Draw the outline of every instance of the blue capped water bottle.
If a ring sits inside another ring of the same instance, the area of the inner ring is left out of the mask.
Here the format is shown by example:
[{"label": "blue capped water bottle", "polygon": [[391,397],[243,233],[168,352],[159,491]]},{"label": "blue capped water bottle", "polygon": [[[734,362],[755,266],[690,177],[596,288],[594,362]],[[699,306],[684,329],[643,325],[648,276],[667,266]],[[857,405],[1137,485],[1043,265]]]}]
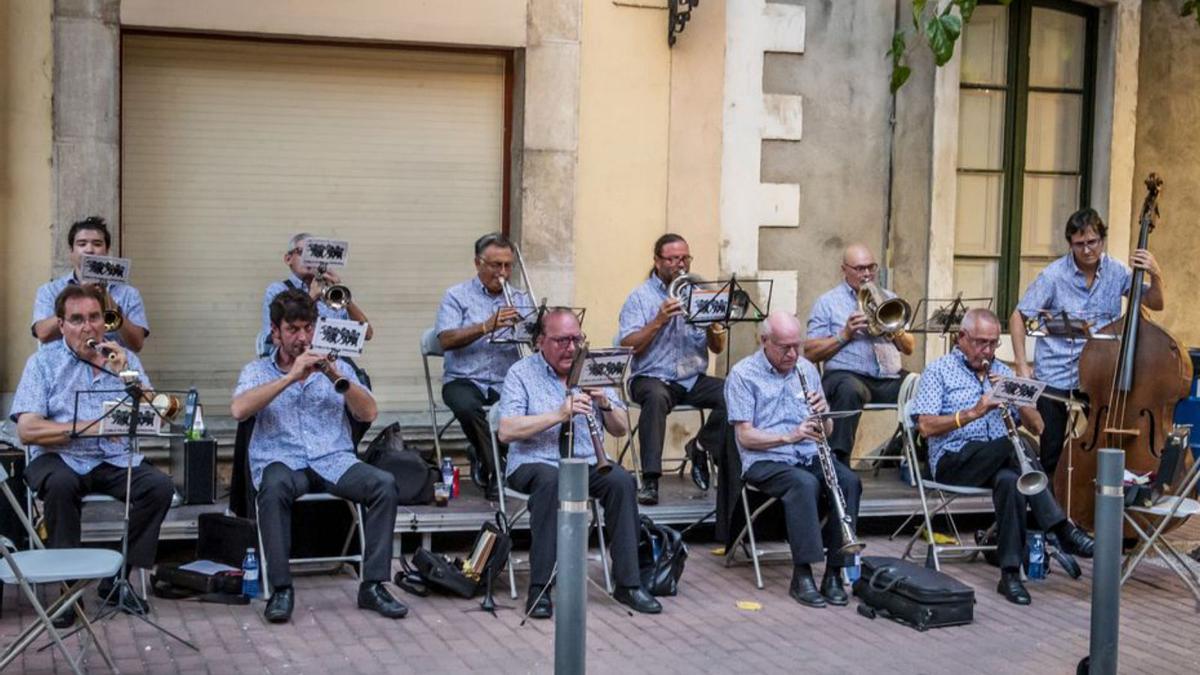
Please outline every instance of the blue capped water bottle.
[{"label": "blue capped water bottle", "polygon": [[259,565],[254,547],[248,548],[245,555],[242,565],[242,595],[252,599],[260,596]]},{"label": "blue capped water bottle", "polygon": [[1040,531],[1029,531],[1027,537],[1028,560],[1027,567],[1027,577],[1032,580],[1040,580],[1046,578],[1045,534]]},{"label": "blue capped water bottle", "polygon": [[858,554],[854,554],[849,564],[843,567],[843,572],[846,583],[852,585],[858,580],[861,574],[860,557]]}]

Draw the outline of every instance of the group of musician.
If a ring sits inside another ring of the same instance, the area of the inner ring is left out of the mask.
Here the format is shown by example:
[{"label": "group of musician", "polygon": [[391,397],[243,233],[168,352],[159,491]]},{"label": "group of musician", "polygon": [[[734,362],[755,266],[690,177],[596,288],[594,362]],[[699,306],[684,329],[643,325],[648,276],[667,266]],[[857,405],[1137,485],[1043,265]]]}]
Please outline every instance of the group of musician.
[{"label": "group of musician", "polygon": [[[520,254],[504,235],[490,233],[474,243],[475,276],[446,290],[436,314],[435,333],[445,357],[442,395],[470,443],[471,478],[495,501],[501,482],[528,495],[532,546],[526,611],[534,618],[551,618],[559,458],[569,454],[590,463],[588,493],[602,504],[610,545],[615,599],[640,613],[662,612],[662,605],[640,585],[637,554],[639,506],[658,503],[667,415],[680,404],[706,410],[705,424],[684,447],[694,483],[708,490],[710,461],[740,460],[741,480],[781,502],[794,567],[788,594],[804,606],[846,605],[844,545],[857,520],[863,485],[849,465],[858,415],[828,416],[829,411],[859,411],[868,403],[896,403],[905,374],[900,357],[914,353],[915,338],[903,330],[873,332],[857,298],[859,289],[877,279],[879,266],[869,248],[855,243],[843,251],[840,281],[813,304],[806,326],[787,312],[773,312],[759,323],[759,349],[730,368],[727,379],[708,375],[710,355],[727,349],[728,325],[691,322],[671,283],[690,270],[692,258],[684,237],[666,233],[655,242],[648,278],[631,292],[621,307],[616,342],[632,350],[627,396],[637,405],[641,484],[623,467],[600,472],[591,434],[625,436],[630,420],[621,391],[568,388],[570,369],[586,339],[578,315],[569,308],[544,308],[535,314],[531,350],[495,336],[521,322],[535,299],[507,285]],[[263,615],[271,622],[288,622],[296,602],[288,565],[292,503],[308,492],[328,492],[365,506],[365,537],[358,605],[387,617],[402,618],[408,611],[387,589],[396,512],[394,476],[357,460],[350,423],[371,423],[378,414],[375,398],[350,364],[311,352],[315,324],[320,316],[368,321],[364,310],[351,300],[334,309],[322,301],[321,287],[341,279],[300,262],[304,233],[291,237],[283,259],[291,274],[265,292],[258,357],[243,367],[234,391],[232,414],[239,422],[255,418],[248,453],[271,596]],[[51,547],[78,546],[82,497],[95,491],[126,499],[126,467],[133,467],[128,566],[152,567],[160,527],[172,499],[171,479],[132,453],[126,438],[75,432],[102,415],[102,401],[124,386],[119,374],[135,370],[145,391],[152,386],[136,355],[151,333],[139,292],[129,284],[81,283],[80,260],[84,254],[106,255],[112,240],[104,220],[93,217],[74,223],[68,234],[73,272],[38,289],[30,331],[42,344],[28,360],[9,413],[31,458],[24,476],[42,503]],[[995,505],[1001,594],[1018,605],[1031,602],[1021,580],[1028,512],[1062,551],[1090,558],[1092,539],[1066,517],[1049,489],[1029,497],[1016,489],[1020,467],[992,384],[1014,372],[995,359],[1002,324],[989,309],[968,310],[950,353],[927,364],[909,411],[928,446],[928,475],[943,483],[989,487]],[[1096,325],[1117,318],[1133,277],[1129,268],[1105,253],[1107,229],[1095,211],[1085,208],[1070,217],[1064,233],[1071,250],[1036,277],[1009,320],[1018,375],[1030,376],[1024,346],[1026,320],[1046,310],[1086,317]],[[1014,417],[1042,442],[1027,459],[1050,474],[1055,471],[1065,436],[1066,409],[1059,401],[1043,398]],[[1077,394],[1080,341],[1042,337],[1038,341],[1033,375],[1059,395]],[[1163,282],[1154,256],[1139,248],[1130,263],[1150,274],[1145,306],[1163,308]],[[498,411],[499,466],[493,459],[488,410]],[[115,303],[125,318],[118,331],[106,331],[105,310]],[[819,585],[812,567],[824,561]],[[723,451],[730,438],[737,456]],[[831,513],[835,501],[846,522]]]}]

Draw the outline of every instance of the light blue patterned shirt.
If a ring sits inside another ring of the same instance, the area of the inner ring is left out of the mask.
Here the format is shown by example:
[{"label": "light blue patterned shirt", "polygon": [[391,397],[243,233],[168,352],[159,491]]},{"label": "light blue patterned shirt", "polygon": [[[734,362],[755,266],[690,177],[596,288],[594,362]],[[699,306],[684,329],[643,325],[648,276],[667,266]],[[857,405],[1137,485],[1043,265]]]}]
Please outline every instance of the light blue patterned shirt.
[{"label": "light blue patterned shirt", "polygon": [[[1076,265],[1073,254],[1069,253],[1047,266],[1028,288],[1016,309],[1027,318],[1035,317],[1042,309],[1057,312],[1065,311],[1073,317],[1086,319],[1095,330],[1117,320],[1121,314],[1123,296],[1128,294],[1132,283],[1132,271],[1121,262],[1105,254],[1101,256],[1092,286],[1088,289],[1085,275]],[[1074,389],[1079,386],[1078,360],[1087,341],[1062,338],[1038,338],[1035,350],[1035,377],[1053,387],[1065,390]]]},{"label": "light blue patterned shirt", "polygon": [[[761,349],[740,361],[730,371],[725,384],[725,398],[729,423],[745,422],[762,432],[778,434],[791,433],[812,415],[796,372],[781,373],[772,366]],[[811,463],[817,452],[817,444],[809,439],[764,450],[750,450],[737,443],[744,473],[752,464],[763,461],[783,462],[790,465]],[[805,384],[825,399],[820,384],[820,375],[815,366],[801,356],[795,368],[804,374]]]},{"label": "light blue patterned shirt", "polygon": [[[899,376],[900,353],[891,340],[883,336],[875,337],[859,333],[824,363],[824,370],[844,370],[875,378],[895,378]],[[818,298],[810,313],[806,332],[808,338],[828,338],[836,336],[845,326],[850,315],[859,309],[856,292],[844,281]],[[892,365],[880,364],[879,352],[883,352]],[[896,297],[894,293],[884,290],[884,294],[890,299]]]},{"label": "light blue patterned shirt", "polygon": [[[353,443],[343,395],[334,392],[333,384],[323,373],[315,372],[303,381],[291,384],[256,414],[256,420],[249,448],[249,456],[253,485],[258,489],[264,469],[273,462],[281,462],[293,470],[311,468],[327,482],[336,483],[348,469],[358,461]],[[285,376],[288,372],[279,368],[273,357],[264,357],[251,362],[242,369],[234,393],[234,398],[249,390]],[[352,382],[361,384],[345,360],[336,360],[335,364],[340,374]]]},{"label": "light blue patterned shirt", "polygon": [[[265,291],[262,306],[262,316],[260,332],[257,339],[259,347],[258,356],[265,356],[271,353],[274,348],[271,337],[270,304],[279,293],[289,289],[288,282],[292,283],[291,287],[307,292],[309,287],[298,276],[292,273],[287,281],[276,281],[269,285]],[[319,300],[316,303],[319,316],[334,319],[350,319],[347,309],[334,310],[325,303]]]},{"label": "light blue patterned shirt", "polygon": [[[950,353],[930,363],[922,374],[917,392],[908,409],[914,419],[921,415],[949,415],[972,408],[992,386],[987,378],[980,379],[967,363],[964,354],[956,347]],[[976,441],[989,441],[1006,436],[1007,432],[1001,412],[997,409],[957,429],[928,439],[930,468],[935,476],[938,461],[946,453],[958,452],[968,443]],[[988,372],[1002,376],[1013,376],[1013,371],[1002,362],[993,361]]]},{"label": "light blue patterned shirt", "polygon": [[[556,373],[539,352],[520,360],[510,368],[504,380],[499,406],[501,418],[537,415],[561,409],[566,396],[566,389]],[[511,476],[516,469],[525,464],[539,463],[557,466],[560,460],[559,447],[560,424],[556,424],[527,439],[514,441],[509,444],[506,475]],[[586,460],[589,465],[595,465],[596,459],[585,415],[578,414],[573,417],[573,457]],[[611,405],[624,409],[616,391],[605,387],[605,393]],[[597,422],[603,427],[602,412],[593,405]]]},{"label": "light blue patterned shirt", "polygon": [[[139,291],[129,284],[112,283],[107,286],[110,297],[120,307],[124,320],[143,328],[146,335],[150,333],[149,326],[142,298]],[[78,283],[73,272],[53,280],[39,287],[34,302],[32,324],[55,316],[55,300],[66,286]],[[106,339],[124,345],[117,332],[106,333]]]},{"label": "light blue patterned shirt", "polygon": [[[486,395],[489,388],[499,388],[509,369],[520,357],[518,345],[492,342],[490,335],[485,335],[465,346],[444,352],[443,381],[469,380]],[[477,276],[451,287],[445,293],[438,310],[435,326],[435,334],[484,322],[506,304],[503,292],[492,296]],[[513,301],[523,312],[534,306],[527,293],[513,289]]]},{"label": "light blue patterned shirt", "polygon": [[[689,391],[708,366],[707,329],[702,325],[688,324],[685,317],[681,315],[671,318],[655,335],[644,351],[633,357],[629,376],[651,377],[667,382],[675,382]],[[653,321],[668,296],[667,287],[656,274],[651,274],[649,278],[632,291],[622,307],[619,317],[618,343]]]},{"label": "light blue patterned shirt", "polygon": [[[10,418],[14,423],[24,413],[36,414],[52,422],[71,423],[77,417],[81,431],[91,421],[102,417],[104,401],[118,401],[124,399],[124,383],[115,374],[95,369],[91,364],[77,358],[63,338],[46,344],[28,359],[13,399]],[[29,445],[30,461],[44,453],[57,453],[76,474],[85,475],[103,462],[124,468],[129,462],[128,441],[124,436],[78,438],[63,445],[48,447]],[[147,389],[152,386],[136,354],[127,349],[128,368],[141,372],[141,385]],[[133,465],[141,464],[142,456],[134,453]]]}]

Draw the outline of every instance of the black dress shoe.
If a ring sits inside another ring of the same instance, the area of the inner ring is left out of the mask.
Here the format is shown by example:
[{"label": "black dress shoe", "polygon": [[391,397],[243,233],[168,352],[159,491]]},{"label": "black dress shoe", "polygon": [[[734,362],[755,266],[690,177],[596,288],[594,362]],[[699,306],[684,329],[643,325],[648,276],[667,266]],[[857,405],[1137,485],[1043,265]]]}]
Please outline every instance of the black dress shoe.
[{"label": "black dress shoe", "polygon": [[495,502],[499,501],[500,497],[499,491],[495,484],[491,484],[484,490],[484,494],[486,501]]},{"label": "black dress shoe", "polygon": [[[52,620],[52,625],[57,629],[62,630],[70,628],[76,623],[77,615],[73,608],[66,608],[68,609]],[[81,611],[86,611],[84,607],[82,598],[77,601]]]},{"label": "black dress shoe", "polygon": [[365,582],[360,585],[358,596],[358,608],[376,612],[387,618],[394,619],[404,618],[408,612],[408,608],[393,597],[382,582]]},{"label": "black dress shoe", "polygon": [[1081,529],[1072,524],[1068,524],[1064,535],[1058,537],[1059,545],[1062,551],[1082,558],[1089,559],[1093,557],[1094,551],[1094,540]]},{"label": "black dress shoe", "polygon": [[487,468],[483,462],[477,460],[472,457],[470,461],[470,468],[471,478],[477,487],[484,488],[488,488],[490,484]]},{"label": "black dress shoe", "polygon": [[264,613],[264,617],[268,622],[277,624],[288,622],[292,615],[294,607],[294,589],[291,587],[282,588],[276,589],[267,603]]},{"label": "black dress shoe", "polygon": [[539,619],[548,619],[553,617],[553,606],[549,591],[542,593],[543,586],[531,586],[529,590],[526,606],[526,612],[530,618]]},{"label": "black dress shoe", "polygon": [[997,591],[1001,594],[1009,601],[1015,604],[1022,605],[1029,605],[1031,602],[1031,597],[1017,574],[1003,574],[998,584]]},{"label": "black dress shoe", "polygon": [[637,494],[637,502],[641,505],[657,505],[659,501],[658,482],[658,478],[643,478],[643,485]]},{"label": "black dress shoe", "polygon": [[699,447],[697,438],[693,438],[685,446],[686,455],[691,460],[691,465],[690,476],[694,483],[700,490],[707,491],[710,486],[710,473],[708,459],[708,453]]},{"label": "black dress shoe", "polygon": [[662,610],[661,603],[641,587],[618,587],[613,594],[614,599],[637,612],[647,614],[659,614]]},{"label": "black dress shoe", "polygon": [[828,603],[837,606],[846,606],[849,601],[848,595],[844,589],[840,572],[833,574],[826,574],[823,578],[820,591],[822,595]]},{"label": "black dress shoe", "polygon": [[817,588],[815,581],[810,574],[797,574],[793,576],[789,590],[789,595],[795,600],[801,604],[811,607],[818,608],[822,608],[826,606],[826,602],[824,598]]}]

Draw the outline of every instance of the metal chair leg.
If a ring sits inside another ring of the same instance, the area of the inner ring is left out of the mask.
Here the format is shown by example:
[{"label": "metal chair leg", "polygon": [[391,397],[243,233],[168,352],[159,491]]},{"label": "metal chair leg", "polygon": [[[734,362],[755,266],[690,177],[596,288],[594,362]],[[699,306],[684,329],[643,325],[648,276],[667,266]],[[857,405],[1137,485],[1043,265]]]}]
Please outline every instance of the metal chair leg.
[{"label": "metal chair leg", "polygon": [[743,486],[742,493],[742,499],[746,520],[746,524],[747,532],[750,543],[750,549],[752,561],[755,573],[756,587],[760,590],[764,588],[759,557],[759,553],[753,527],[753,523],[754,517],[751,512],[748,499],[748,492]]},{"label": "metal chair leg", "polygon": [[611,595],[614,591],[609,565],[604,529],[604,524],[602,518],[602,510],[596,499],[591,499],[593,520],[597,531],[601,562],[604,575],[605,589]]}]

